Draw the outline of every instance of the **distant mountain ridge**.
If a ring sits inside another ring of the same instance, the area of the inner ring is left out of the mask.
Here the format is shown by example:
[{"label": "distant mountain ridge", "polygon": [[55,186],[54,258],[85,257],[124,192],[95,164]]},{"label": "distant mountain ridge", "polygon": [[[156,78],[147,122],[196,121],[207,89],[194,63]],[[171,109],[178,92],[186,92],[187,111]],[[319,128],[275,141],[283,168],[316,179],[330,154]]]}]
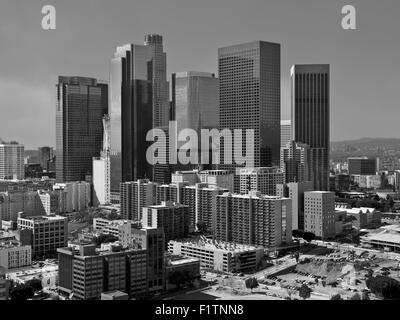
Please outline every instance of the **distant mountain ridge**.
[{"label": "distant mountain ridge", "polygon": [[364,137],[366,138],[362,138],[353,140],[338,141],[332,142],[331,143],[332,146],[337,145],[345,145],[343,144],[350,145],[369,145],[367,144],[374,145],[378,145],[382,146],[387,145],[393,145],[400,144],[400,138],[374,138]]}]

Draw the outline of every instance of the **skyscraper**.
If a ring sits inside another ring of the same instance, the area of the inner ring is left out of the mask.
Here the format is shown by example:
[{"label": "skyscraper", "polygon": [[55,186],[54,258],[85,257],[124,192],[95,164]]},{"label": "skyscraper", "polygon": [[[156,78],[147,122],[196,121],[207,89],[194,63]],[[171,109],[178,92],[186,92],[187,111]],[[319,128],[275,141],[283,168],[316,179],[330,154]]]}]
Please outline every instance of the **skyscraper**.
[{"label": "skyscraper", "polygon": [[153,85],[152,74],[152,51],[150,47],[142,45],[128,44],[121,47],[118,47],[111,62],[110,79],[110,132],[111,150],[110,154],[111,170],[111,187],[112,201],[118,201],[119,190],[121,182],[132,181],[141,178],[152,178],[152,169],[146,160],[146,150],[149,144],[146,141],[147,132],[153,128],[153,96],[152,89]]},{"label": "skyscraper", "polygon": [[54,151],[53,148],[47,147],[42,147],[38,148],[38,155],[39,163],[42,169],[43,170],[48,171],[49,169],[49,162],[53,159],[54,155]]},{"label": "skyscraper", "polygon": [[83,77],[70,77],[60,76],[57,87],[56,134],[56,176],[57,182],[61,182],[80,181],[85,180],[85,176],[92,173],[92,161],[93,157],[98,157],[102,148],[103,132],[102,118],[108,113],[108,85],[104,83],[100,83],[96,79]]},{"label": "skyscraper", "polygon": [[203,72],[190,71],[174,74],[173,77],[175,77],[174,85],[172,89],[175,93],[175,118],[177,122],[177,132],[187,128],[195,130],[200,135],[200,130],[205,128],[218,129],[219,125],[218,87],[218,80],[214,74]]},{"label": "skyscraper", "polygon": [[169,84],[167,80],[167,56],[163,49],[163,36],[156,34],[149,34],[145,36],[145,44],[150,50],[152,59],[151,74],[152,78],[153,112],[153,127],[168,126],[169,118]]},{"label": "skyscraper", "polygon": [[[219,49],[219,85],[220,129],[243,129],[242,142],[246,141],[245,135],[246,129],[253,129],[255,146],[254,155],[254,167],[265,167],[273,165],[279,165],[280,141],[280,125],[281,115],[280,106],[281,94],[280,87],[281,67],[280,44],[259,41],[231,46]],[[224,165],[220,169],[234,169],[238,165],[228,166]],[[221,161],[223,164],[224,152],[224,146],[221,146]],[[243,143],[242,152],[246,154],[246,143]]]},{"label": "skyscraper", "polygon": [[16,142],[12,142],[8,143],[3,141],[0,138],[0,179],[7,180],[12,180],[16,179],[21,180],[25,178],[24,163],[24,146],[19,144]]},{"label": "skyscraper", "polygon": [[292,97],[292,120],[293,140],[297,142],[308,144],[311,149],[313,177],[314,181],[314,190],[326,191],[329,187],[329,164],[330,142],[330,66],[326,64],[322,65],[294,65],[291,69]]}]

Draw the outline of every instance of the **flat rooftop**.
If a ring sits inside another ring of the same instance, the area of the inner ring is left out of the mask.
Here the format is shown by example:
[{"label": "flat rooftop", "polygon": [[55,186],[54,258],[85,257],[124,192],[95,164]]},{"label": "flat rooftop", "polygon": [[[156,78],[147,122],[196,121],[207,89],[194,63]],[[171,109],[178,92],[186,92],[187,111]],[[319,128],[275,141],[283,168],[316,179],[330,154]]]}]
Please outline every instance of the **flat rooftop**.
[{"label": "flat rooftop", "polygon": [[263,250],[263,249],[252,246],[228,242],[208,240],[189,240],[177,241],[173,240],[169,243],[180,243],[183,245],[192,247],[203,248],[208,249],[212,251],[217,251],[229,253],[229,252],[234,253],[239,253],[253,251]]},{"label": "flat rooftop", "polygon": [[66,217],[55,215],[52,216],[35,216],[21,217],[21,219],[26,220],[28,220],[36,222],[55,221],[59,221],[68,219]]},{"label": "flat rooftop", "polygon": [[121,291],[116,290],[116,291],[103,292],[102,294],[105,295],[112,297],[118,298],[119,297],[126,297],[127,295],[128,294]]}]

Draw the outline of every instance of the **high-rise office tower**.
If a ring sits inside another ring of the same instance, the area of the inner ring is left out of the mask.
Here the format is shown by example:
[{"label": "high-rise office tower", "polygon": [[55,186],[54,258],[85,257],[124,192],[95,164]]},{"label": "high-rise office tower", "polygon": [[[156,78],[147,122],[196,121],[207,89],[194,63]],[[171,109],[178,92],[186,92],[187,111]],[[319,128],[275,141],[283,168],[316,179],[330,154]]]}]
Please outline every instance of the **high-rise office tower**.
[{"label": "high-rise office tower", "polygon": [[193,129],[200,135],[200,129],[219,129],[219,123],[218,88],[218,80],[214,74],[203,72],[191,71],[173,74],[175,78],[174,85],[172,89],[175,93],[175,118],[177,122],[177,129],[178,133],[184,129]]},{"label": "high-rise office tower", "polygon": [[42,169],[42,170],[49,171],[49,162],[53,159],[54,155],[54,152],[53,148],[49,147],[41,147],[39,148],[38,149],[38,155],[39,163]]},{"label": "high-rise office tower", "polygon": [[[219,128],[218,84],[218,80],[214,74],[204,72],[191,71],[174,74],[172,76],[172,89],[174,100],[173,104],[175,113],[173,118],[177,123],[177,135],[185,129],[190,129],[195,131],[200,138],[202,129],[208,129],[210,130]],[[217,152],[217,147],[210,145],[208,150],[209,154],[209,163],[200,163],[203,169],[213,169],[212,153]],[[175,167],[179,170],[185,170],[195,169],[200,166],[196,164],[189,164]],[[193,146],[200,155],[201,149],[200,139],[197,146]],[[184,141],[177,141],[177,149],[187,142]]]},{"label": "high-rise office tower", "polygon": [[291,120],[281,120],[281,148],[285,147],[292,139],[292,129]]},{"label": "high-rise office tower", "polygon": [[285,174],[285,183],[296,182],[301,182],[312,181],[312,175],[311,150],[308,145],[301,143],[297,143],[291,140],[286,146],[281,148],[281,168]]},{"label": "high-rise office tower", "polygon": [[83,77],[68,77],[60,76],[57,87],[56,134],[56,176],[57,182],[84,181],[86,176],[92,174],[92,159],[99,156],[102,147],[103,133],[102,119],[108,111],[108,85],[104,83],[100,83],[96,79]]},{"label": "high-rise office tower", "polygon": [[[231,46],[219,49],[219,87],[220,129],[242,129],[242,139],[243,143],[242,150],[243,154],[247,153],[246,142],[246,129],[254,129],[254,167],[265,167],[273,165],[279,165],[280,142],[280,127],[281,113],[280,109],[281,93],[281,67],[280,44],[260,41],[253,42]],[[233,169],[239,165],[223,165],[219,167],[222,169]],[[224,142],[220,151],[221,163],[224,163]],[[234,152],[239,152],[237,146]]]},{"label": "high-rise office tower", "polygon": [[294,65],[291,69],[292,97],[292,123],[293,141],[300,142],[309,145],[311,149],[314,186],[314,190],[326,191],[329,187],[329,165],[330,143],[330,65],[316,65]]},{"label": "high-rise office tower", "polygon": [[142,45],[128,44],[122,47],[118,47],[111,62],[110,79],[110,132],[111,150],[110,154],[111,168],[111,187],[112,201],[118,201],[120,183],[123,182],[152,177],[152,168],[146,159],[146,152],[147,148],[150,144],[146,141],[147,132],[153,128],[153,94],[152,89],[153,85],[152,70],[152,51],[150,47]]},{"label": "high-rise office tower", "polygon": [[163,48],[163,36],[156,34],[149,34],[145,36],[145,46],[150,48],[152,59],[152,83],[153,91],[152,89],[153,101],[153,127],[168,126],[169,118],[169,84],[167,80],[167,56]]},{"label": "high-rise office tower", "polygon": [[25,178],[24,161],[24,146],[19,144],[15,142],[6,143],[0,139],[0,179],[5,180],[21,180]]}]

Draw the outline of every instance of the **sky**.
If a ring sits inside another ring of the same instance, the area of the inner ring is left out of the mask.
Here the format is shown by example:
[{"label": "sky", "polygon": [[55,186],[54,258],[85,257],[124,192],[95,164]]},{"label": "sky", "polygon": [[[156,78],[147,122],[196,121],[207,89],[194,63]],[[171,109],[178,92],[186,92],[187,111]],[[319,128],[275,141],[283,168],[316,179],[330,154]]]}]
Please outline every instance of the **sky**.
[{"label": "sky", "polygon": [[[55,85],[59,75],[72,75],[93,77],[108,81],[109,62],[117,46],[129,43],[143,44],[145,34],[156,33],[163,35],[165,48],[168,56],[168,73],[192,70],[217,73],[217,51],[220,47],[257,40],[276,42],[282,44],[282,119],[290,119],[290,68],[292,64],[327,63],[331,64],[331,141],[358,139],[362,137],[389,137],[400,138],[398,127],[400,116],[398,93],[400,89],[400,18],[400,0],[173,0],[0,0],[0,138],[17,141],[24,144],[27,149],[55,145]],[[41,28],[42,15],[41,10],[44,5],[52,5],[56,7],[57,30],[46,31]],[[357,9],[357,30],[344,30],[341,26],[343,6],[351,4]]]}]

